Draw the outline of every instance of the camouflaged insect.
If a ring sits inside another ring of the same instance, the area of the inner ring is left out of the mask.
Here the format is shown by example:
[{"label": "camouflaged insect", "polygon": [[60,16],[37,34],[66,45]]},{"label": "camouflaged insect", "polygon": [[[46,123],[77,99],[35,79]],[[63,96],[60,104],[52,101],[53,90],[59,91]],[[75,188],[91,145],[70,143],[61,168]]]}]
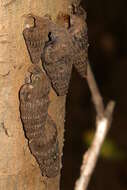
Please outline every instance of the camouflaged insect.
[{"label": "camouflaged insect", "polygon": [[31,79],[30,83],[25,84],[21,87],[20,92],[19,99],[20,97],[20,110],[21,118],[23,125],[26,137],[28,139],[29,145],[31,152],[35,157],[40,167],[43,176],[53,177],[57,175],[59,170],[59,151],[57,137],[57,131],[55,123],[53,121],[48,114],[49,98],[48,96],[50,88],[50,84],[47,78],[37,66],[31,71],[32,73],[30,80]]},{"label": "camouflaged insect", "polygon": [[51,80],[52,86],[58,95],[62,96],[67,94],[72,70],[72,66],[74,65],[77,70],[82,77],[85,77],[86,73],[87,64],[88,58],[88,45],[87,28],[85,20],[85,13],[82,11],[79,12],[74,14],[70,16],[70,27],[68,28],[61,26],[57,25],[53,25],[51,29],[50,38],[49,42],[47,42],[44,48],[42,55],[42,64],[50,80]]},{"label": "camouflaged insect", "polygon": [[86,18],[86,14],[85,10],[81,7],[75,7],[74,13],[71,15],[70,20],[70,24],[71,26],[69,30],[71,31],[69,31],[71,34],[72,38],[75,49],[76,50],[74,56],[73,55],[74,60],[73,62],[74,66],[80,75],[80,76],[84,78],[87,74],[87,70],[88,56],[88,38],[87,29]]},{"label": "camouflaged insect", "polygon": [[29,144],[30,147],[33,154],[36,158],[38,162],[43,176],[52,177],[54,177],[59,174],[58,173],[60,168],[59,162],[60,164],[59,155],[59,150],[58,145],[57,132],[55,123],[53,121],[50,116],[47,117],[46,126],[47,127],[45,127],[41,136],[40,136],[38,140],[34,141],[30,141]]},{"label": "camouflaged insect", "polygon": [[49,24],[49,18],[46,17],[42,18],[35,16],[31,15],[31,16],[34,20],[34,26],[29,28],[25,28],[23,32],[23,34],[25,41],[30,57],[33,64],[35,64],[39,63],[41,56],[41,54],[43,50],[45,43],[48,39],[49,28],[47,27]]},{"label": "camouflaged insect", "polygon": [[[54,177],[59,174],[60,166],[58,139],[57,130],[56,126],[54,122],[48,114],[49,99],[50,81],[52,85],[58,96],[67,95],[73,64],[82,77],[86,76],[86,72],[88,57],[88,49],[87,28],[85,20],[85,13],[83,9],[78,9],[72,13],[69,17],[66,15],[63,20],[67,22],[64,24],[58,21],[56,24],[52,22],[47,18],[32,17],[35,19],[35,24],[33,27],[27,28],[23,31],[24,38],[29,52],[32,63],[36,64],[34,69],[31,73],[30,81],[22,86],[20,90],[20,108],[21,118],[23,125],[26,137],[29,142],[29,147],[32,153],[36,159],[41,169],[42,175],[49,177]],[[38,68],[38,64],[41,58],[42,62],[42,65],[47,75],[47,76]],[[58,16],[61,20],[62,15]],[[68,18],[70,19],[68,24]]]},{"label": "camouflaged insect", "polygon": [[69,33],[68,32],[64,27],[59,27],[61,28],[52,28],[51,37],[50,36],[51,39],[52,40],[45,44],[44,50],[42,56],[42,64],[47,74],[47,75],[51,81],[53,87],[57,94],[61,96],[67,94],[68,90],[69,83],[71,75],[72,69],[72,65],[71,56],[73,52],[73,45],[72,41],[69,37]]},{"label": "camouflaged insect", "polygon": [[36,134],[36,130],[34,134],[32,133],[35,128],[35,127],[39,129],[43,127],[44,127],[46,120],[48,112],[49,100],[48,96],[50,88],[50,84],[45,75],[41,72],[39,73],[33,73],[31,76],[31,82],[22,86],[20,90],[20,100],[21,102],[20,107],[22,119],[26,132],[27,135],[27,130],[29,130],[28,135],[30,137],[35,135]]}]

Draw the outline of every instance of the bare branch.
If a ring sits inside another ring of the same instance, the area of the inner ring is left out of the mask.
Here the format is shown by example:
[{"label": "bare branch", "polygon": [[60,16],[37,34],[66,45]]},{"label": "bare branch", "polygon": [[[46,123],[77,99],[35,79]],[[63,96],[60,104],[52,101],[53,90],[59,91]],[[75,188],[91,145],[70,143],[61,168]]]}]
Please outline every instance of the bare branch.
[{"label": "bare branch", "polygon": [[97,115],[101,117],[103,115],[104,109],[103,100],[100,93],[96,82],[92,71],[91,68],[90,64],[88,64],[87,76],[87,80],[89,87],[89,88],[91,92],[93,103],[94,103],[97,114]]},{"label": "bare branch", "polygon": [[92,95],[93,103],[94,103],[97,114],[96,121],[96,131],[91,146],[85,154],[84,152],[83,160],[81,168],[81,172],[80,177],[76,182],[75,186],[75,190],[86,190],[88,186],[90,179],[95,167],[97,160],[99,156],[100,150],[101,148],[107,133],[111,124],[113,111],[114,109],[115,103],[112,101],[109,102],[105,110],[104,111],[104,106],[103,101],[98,88],[92,72],[90,65],[88,63],[88,72],[87,81]]}]

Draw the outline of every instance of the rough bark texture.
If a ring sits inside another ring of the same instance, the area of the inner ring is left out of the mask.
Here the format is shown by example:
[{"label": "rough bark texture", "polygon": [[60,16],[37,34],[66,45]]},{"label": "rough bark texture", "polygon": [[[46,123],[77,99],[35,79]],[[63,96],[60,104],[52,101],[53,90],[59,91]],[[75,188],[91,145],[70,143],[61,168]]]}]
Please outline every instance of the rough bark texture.
[{"label": "rough bark texture", "polygon": [[[31,63],[25,43],[23,38],[22,31],[23,31],[26,17],[24,16],[30,13],[41,17],[46,14],[49,14],[55,20],[59,12],[59,11],[67,13],[69,11],[68,6],[75,1],[71,0],[56,0],[52,1],[48,0],[38,0],[34,1],[30,0],[27,1],[23,0],[22,1],[16,0],[0,0],[0,146],[0,189],[3,190],[48,190],[55,190],[59,189],[59,181],[60,175],[55,178],[46,180],[48,179],[42,177],[39,167],[35,159],[30,152],[28,146],[28,142],[24,135],[24,133],[20,117],[19,106],[19,91],[20,87],[24,84],[24,79],[27,74],[27,70]],[[64,127],[65,105],[66,96],[58,97],[55,93],[51,88],[50,97],[50,101],[51,101],[48,112],[52,117],[56,124],[58,129],[60,151],[62,155],[63,139]]]}]

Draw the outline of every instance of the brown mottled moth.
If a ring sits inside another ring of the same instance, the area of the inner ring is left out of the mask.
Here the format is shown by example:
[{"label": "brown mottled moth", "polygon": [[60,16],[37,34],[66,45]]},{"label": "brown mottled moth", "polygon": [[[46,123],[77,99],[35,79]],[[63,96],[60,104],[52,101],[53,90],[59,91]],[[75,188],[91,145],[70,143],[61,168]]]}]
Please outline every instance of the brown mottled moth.
[{"label": "brown mottled moth", "polygon": [[53,121],[49,115],[47,117],[46,126],[43,130],[41,136],[39,136],[37,137],[39,138],[34,141],[30,141],[29,144],[31,151],[37,160],[39,164],[43,176],[52,177],[54,177],[59,174],[58,173],[60,168],[59,163],[59,152],[57,136],[57,132],[55,123]]},{"label": "brown mottled moth", "polygon": [[[59,150],[58,146],[57,131],[56,125],[52,119],[48,114],[49,98],[50,84],[58,95],[62,96],[67,94],[73,65],[77,70],[82,77],[85,77],[88,59],[88,45],[87,28],[85,20],[86,18],[85,12],[83,9],[74,7],[76,8],[70,16],[66,15],[60,14],[56,23],[53,23],[49,18],[45,17],[41,18],[33,16],[35,22],[33,27],[27,28],[23,31],[23,33],[26,44],[32,63],[35,63],[34,69],[29,71],[31,74],[29,82],[23,85],[20,90],[20,108],[21,118],[23,125],[26,137],[29,143],[29,147],[32,153],[36,159],[41,169],[42,175],[49,177],[53,177],[57,175],[60,169]],[[42,61],[42,65],[47,75],[44,74],[38,65],[40,58]]]},{"label": "brown mottled moth", "polygon": [[88,54],[88,40],[87,29],[87,25],[85,19],[86,21],[86,14],[85,10],[81,7],[74,7],[75,9],[73,13],[70,18],[70,22],[71,28],[70,26],[69,32],[71,33],[73,44],[74,42],[75,51],[76,49],[74,56],[73,55],[74,60],[73,62],[74,66],[83,79],[86,76],[87,72]]},{"label": "brown mottled moth", "polygon": [[[88,61],[88,47],[87,26],[85,21],[86,15],[85,11],[81,8],[74,7],[73,13],[69,16],[60,15],[56,24],[46,17],[41,18],[37,17],[34,17],[35,21],[34,27],[26,28],[23,33],[28,50],[30,54],[31,59],[33,63],[38,63],[41,56],[43,67],[47,74],[52,84],[52,86],[58,95],[63,95],[67,94],[73,64],[77,70],[82,77],[85,77],[87,68],[86,65]],[[65,19],[66,25],[61,23]]]},{"label": "brown mottled moth", "polygon": [[23,34],[28,51],[31,59],[32,63],[36,64],[40,61],[41,55],[42,52],[45,44],[45,40],[46,42],[48,39],[49,27],[47,27],[49,24],[49,18],[47,17],[42,18],[35,16],[31,15],[32,18],[33,16],[34,22],[34,26],[29,28],[25,28],[23,32]]},{"label": "brown mottled moth", "polygon": [[42,64],[50,80],[51,80],[52,86],[58,95],[63,95],[67,94],[73,63],[79,74],[83,77],[85,77],[86,73],[86,66],[88,59],[88,43],[87,32],[87,28],[85,20],[85,15],[84,10],[80,9],[80,11],[76,12],[70,16],[70,27],[68,28],[63,26],[60,26],[56,24],[52,25],[50,35],[49,41],[45,43],[44,49],[42,53]]},{"label": "brown mottled moth", "polygon": [[53,87],[57,94],[61,96],[67,94],[68,90],[69,83],[71,75],[72,67],[72,63],[71,56],[73,53],[73,45],[72,41],[69,36],[70,36],[67,30],[63,27],[54,27],[53,29],[52,27],[52,32],[50,37],[51,39],[51,41],[47,42],[44,48],[44,50],[42,56],[42,60],[43,66],[48,76],[51,81]]},{"label": "brown mottled moth", "polygon": [[48,96],[50,88],[50,84],[47,78],[41,70],[40,71],[36,64],[36,68],[32,71],[30,83],[25,84],[21,87],[20,92],[19,99],[20,97],[20,108],[21,118],[23,125],[26,137],[28,139],[31,152],[35,157],[37,161],[39,164],[43,176],[53,177],[57,175],[59,170],[59,153],[57,137],[57,131],[55,123],[53,121],[48,114],[49,97]]}]

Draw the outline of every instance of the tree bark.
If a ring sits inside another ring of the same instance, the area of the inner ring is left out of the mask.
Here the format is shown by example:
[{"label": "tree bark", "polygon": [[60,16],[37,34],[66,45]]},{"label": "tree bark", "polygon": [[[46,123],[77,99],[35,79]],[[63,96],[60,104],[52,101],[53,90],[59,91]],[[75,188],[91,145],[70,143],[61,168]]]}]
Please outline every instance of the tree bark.
[{"label": "tree bark", "polygon": [[[31,63],[25,43],[22,34],[24,27],[26,17],[24,16],[30,13],[37,16],[43,17],[43,15],[48,14],[55,20],[59,12],[68,13],[69,9],[67,8],[76,0],[38,0],[34,1],[30,0],[26,1],[27,0],[18,1],[20,0],[0,0],[0,148],[0,190],[58,190],[60,181],[60,174],[55,178],[51,179],[47,179],[41,176],[41,173],[38,165],[35,159],[31,153],[28,146],[28,141],[25,137],[20,117],[19,106],[19,91],[20,87],[24,84],[24,80],[26,76],[28,67],[32,64]],[[65,106],[66,96],[58,97],[55,92],[51,88],[50,97],[50,101],[51,101],[48,112],[56,123],[58,130],[58,137],[59,141],[60,153],[62,155],[63,142],[64,128]]]}]

